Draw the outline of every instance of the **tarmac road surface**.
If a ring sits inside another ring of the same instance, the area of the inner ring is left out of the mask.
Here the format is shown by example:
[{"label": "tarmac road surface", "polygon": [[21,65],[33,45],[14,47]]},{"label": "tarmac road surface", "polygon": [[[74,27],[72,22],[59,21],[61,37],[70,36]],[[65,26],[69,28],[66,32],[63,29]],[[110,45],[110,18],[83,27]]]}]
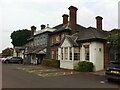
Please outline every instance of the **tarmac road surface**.
[{"label": "tarmac road surface", "polygon": [[[97,75],[89,73],[83,73],[67,74],[55,76],[43,77],[33,73],[29,73],[23,70],[18,69],[21,67],[25,67],[23,65],[15,64],[3,64],[2,67],[2,88],[119,88],[120,86],[120,84],[118,83],[107,82],[104,77],[105,76],[99,75]],[[56,72],[62,72],[62,70],[61,70]],[[42,71],[42,68],[39,70]],[[55,69],[51,69],[51,71],[53,70]]]}]

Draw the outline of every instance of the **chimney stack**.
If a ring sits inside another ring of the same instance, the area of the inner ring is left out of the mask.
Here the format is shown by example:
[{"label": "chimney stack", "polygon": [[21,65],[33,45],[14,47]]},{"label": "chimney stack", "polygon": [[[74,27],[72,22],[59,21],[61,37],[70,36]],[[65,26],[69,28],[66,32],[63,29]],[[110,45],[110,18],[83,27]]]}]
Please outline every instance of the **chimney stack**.
[{"label": "chimney stack", "polygon": [[69,19],[70,23],[70,26],[72,30],[71,33],[72,34],[76,33],[77,29],[77,10],[79,9],[75,8],[77,7],[71,6],[68,8],[69,10],[70,21]]},{"label": "chimney stack", "polygon": [[100,16],[97,16],[96,19],[96,27],[98,30],[102,30],[102,19],[104,19]]},{"label": "chimney stack", "polygon": [[70,17],[66,14],[63,14],[62,18],[63,16],[63,25],[67,24],[68,22],[68,17]]},{"label": "chimney stack", "polygon": [[42,24],[41,26],[41,30],[45,28],[46,26]]},{"label": "chimney stack", "polygon": [[31,37],[34,36],[34,32],[36,31],[36,27],[35,26],[31,26]]}]

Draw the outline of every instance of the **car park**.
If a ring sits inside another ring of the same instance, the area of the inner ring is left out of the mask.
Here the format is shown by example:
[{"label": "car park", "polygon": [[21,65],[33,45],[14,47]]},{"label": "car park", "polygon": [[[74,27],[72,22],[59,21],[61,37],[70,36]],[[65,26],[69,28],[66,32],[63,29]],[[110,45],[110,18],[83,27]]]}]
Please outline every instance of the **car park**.
[{"label": "car park", "polygon": [[17,63],[22,64],[23,60],[21,57],[8,57],[2,62],[7,63]]}]

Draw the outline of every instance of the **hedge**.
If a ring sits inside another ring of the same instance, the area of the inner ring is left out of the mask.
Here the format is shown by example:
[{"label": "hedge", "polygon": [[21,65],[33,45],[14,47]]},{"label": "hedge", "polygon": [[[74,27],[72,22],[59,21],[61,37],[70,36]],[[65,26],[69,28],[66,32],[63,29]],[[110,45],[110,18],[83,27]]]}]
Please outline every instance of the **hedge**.
[{"label": "hedge", "polygon": [[77,65],[74,66],[74,70],[76,71],[85,72],[92,72],[94,67],[93,63],[91,62],[84,61],[80,61]]}]

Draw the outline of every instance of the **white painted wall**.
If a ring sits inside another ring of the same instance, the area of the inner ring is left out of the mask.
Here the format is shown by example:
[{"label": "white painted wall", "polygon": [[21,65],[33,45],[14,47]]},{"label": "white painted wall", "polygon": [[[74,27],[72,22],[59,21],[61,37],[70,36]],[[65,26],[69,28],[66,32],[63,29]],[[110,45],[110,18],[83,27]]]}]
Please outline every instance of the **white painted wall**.
[{"label": "white painted wall", "polygon": [[[85,61],[85,49],[83,45],[88,44],[89,44],[90,58],[90,60],[89,61],[93,63],[95,67],[94,70],[95,71],[103,70],[104,68],[104,50],[103,43],[99,42],[91,42],[89,43],[83,43],[83,44],[80,51],[80,62],[81,61]],[[73,68],[75,63],[78,63],[79,61],[69,60],[61,60],[61,51],[59,47],[58,52],[58,57],[60,61],[60,68],[74,69]],[[71,45],[67,39],[65,39],[61,47],[71,47]]]},{"label": "white painted wall", "polygon": [[[91,42],[89,43],[83,43],[83,44],[80,51],[80,59],[81,61],[85,61],[85,49],[83,45],[88,44],[89,44],[90,58],[90,60],[89,61],[93,63],[95,67],[94,70],[95,71],[103,70],[104,68],[104,54],[103,43],[97,42]],[[101,48],[101,51],[98,50]]]},{"label": "white painted wall", "polygon": [[65,39],[62,45],[60,45],[62,46],[58,48],[58,60],[61,60],[61,47],[71,47],[71,45],[67,39],[65,37]]},{"label": "white painted wall", "polygon": [[80,61],[85,61],[85,47],[84,49],[83,44],[80,51]]},{"label": "white painted wall", "polygon": [[30,58],[31,58],[31,64],[34,64],[34,60],[35,61],[32,54]]},{"label": "white painted wall", "polygon": [[60,68],[70,69],[74,69],[74,65],[75,65],[80,61],[74,61],[70,60],[72,61],[68,60],[61,60],[60,63]]},{"label": "white painted wall", "polygon": [[13,55],[14,57],[17,56],[16,50],[14,48]]},{"label": "white painted wall", "polygon": [[[61,60],[61,50],[62,49],[58,48],[58,57],[60,60],[60,68],[70,69],[74,69],[74,65],[78,63],[79,61],[80,60],[74,61],[74,47],[72,47],[72,52],[73,56],[71,61],[70,58],[69,54],[70,56],[69,52],[69,48],[68,49],[68,60],[65,60],[64,55],[63,56],[63,60]],[[71,47],[71,45],[67,39],[65,39],[61,47],[66,47]],[[63,55],[64,53],[64,48],[63,49]],[[59,58],[59,56],[60,56],[60,57]]]},{"label": "white painted wall", "polygon": [[21,50],[20,55],[20,57],[24,58],[24,50]]},{"label": "white painted wall", "polygon": [[[103,43],[97,42],[91,42],[90,47],[90,62],[93,62],[94,66],[95,66],[94,71],[97,71],[105,69],[104,68],[104,54]],[[101,52],[100,50],[101,48]]]},{"label": "white painted wall", "polygon": [[[24,53],[23,55],[24,51],[25,50],[20,50],[19,54],[18,52],[18,57],[20,57],[24,58]],[[14,48],[13,56],[16,57],[17,55],[16,50]]]}]

